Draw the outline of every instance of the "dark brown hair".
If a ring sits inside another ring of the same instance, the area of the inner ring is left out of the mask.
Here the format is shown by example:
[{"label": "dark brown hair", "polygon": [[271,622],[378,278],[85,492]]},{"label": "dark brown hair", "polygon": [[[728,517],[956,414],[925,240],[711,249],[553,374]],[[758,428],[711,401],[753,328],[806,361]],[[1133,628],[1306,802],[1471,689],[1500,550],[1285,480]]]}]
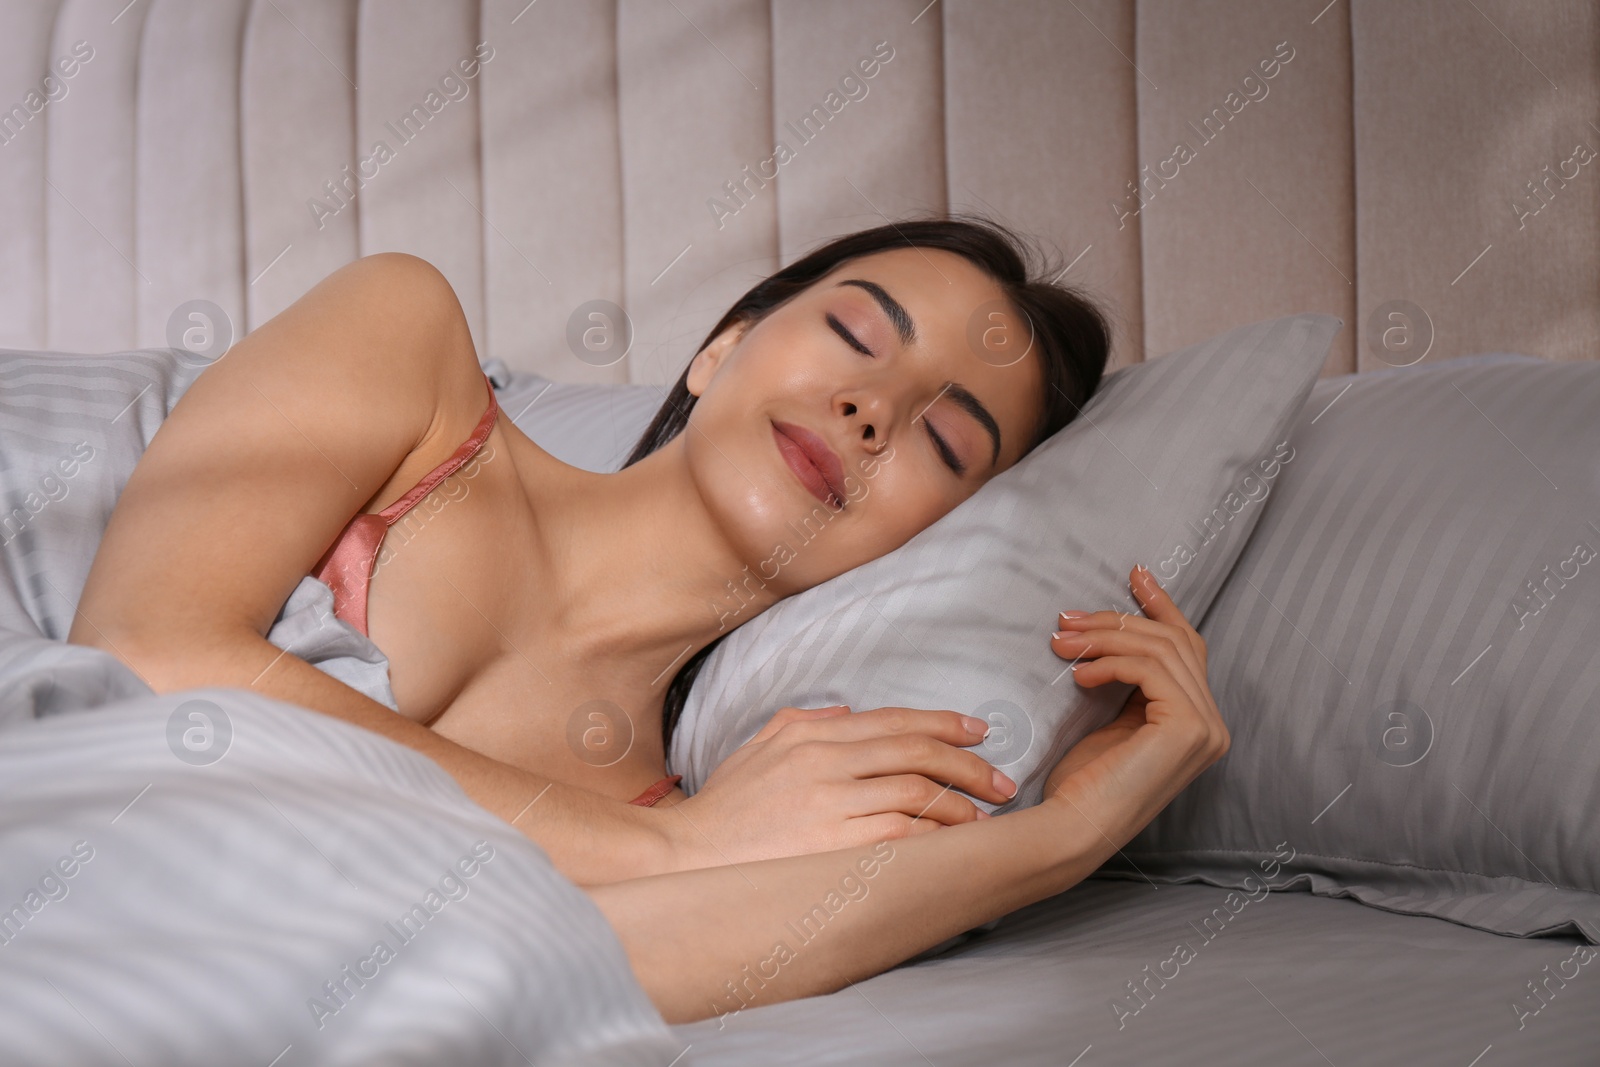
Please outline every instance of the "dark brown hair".
[{"label": "dark brown hair", "polygon": [[[757,284],[734,303],[710,331],[697,353],[730,326],[743,322],[749,327],[847,261],[881,252],[908,247],[937,248],[962,255],[995,281],[1010,304],[1032,327],[1045,379],[1039,422],[1024,455],[1072,421],[1097,388],[1109,356],[1111,328],[1107,317],[1082,291],[1054,283],[1061,272],[1012,229],[974,213],[954,212],[911,218],[842,236],[826,243]],[[687,390],[687,366],[623,465],[629,466],[662,447],[685,429],[697,398]],[[663,741],[668,746],[700,666],[726,634],[716,638],[685,662],[667,688],[663,714]],[[1030,260],[1039,259],[1039,270],[1030,273]]]}]

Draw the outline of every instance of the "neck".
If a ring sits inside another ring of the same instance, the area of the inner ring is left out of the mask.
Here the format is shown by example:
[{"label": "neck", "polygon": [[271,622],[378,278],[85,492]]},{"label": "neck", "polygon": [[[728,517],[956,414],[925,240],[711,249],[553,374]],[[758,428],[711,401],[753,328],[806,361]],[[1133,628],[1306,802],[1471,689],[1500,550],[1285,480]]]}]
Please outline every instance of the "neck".
[{"label": "neck", "polygon": [[598,474],[567,466],[545,454],[524,480],[538,525],[543,553],[541,601],[573,665],[583,676],[604,677],[608,688],[638,695],[638,706],[657,708],[680,668],[701,649],[780,600],[787,593],[755,575],[713,521],[685,464],[682,435],[642,460],[613,474]]}]

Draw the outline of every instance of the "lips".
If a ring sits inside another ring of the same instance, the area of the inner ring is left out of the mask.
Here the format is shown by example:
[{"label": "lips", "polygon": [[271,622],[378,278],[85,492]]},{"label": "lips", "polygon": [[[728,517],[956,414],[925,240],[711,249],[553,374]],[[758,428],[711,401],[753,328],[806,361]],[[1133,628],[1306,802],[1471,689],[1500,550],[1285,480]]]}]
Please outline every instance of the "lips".
[{"label": "lips", "polygon": [[798,425],[773,421],[774,437],[780,452],[791,469],[811,493],[825,503],[836,503],[841,508],[844,502],[842,466],[838,457],[820,436]]}]

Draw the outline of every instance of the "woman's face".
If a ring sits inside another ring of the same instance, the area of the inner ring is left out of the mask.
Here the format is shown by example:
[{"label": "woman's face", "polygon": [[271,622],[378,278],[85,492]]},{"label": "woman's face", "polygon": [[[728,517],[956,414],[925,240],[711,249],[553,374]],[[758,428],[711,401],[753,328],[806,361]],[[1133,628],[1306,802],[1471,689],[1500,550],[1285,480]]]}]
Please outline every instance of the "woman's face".
[{"label": "woman's face", "polygon": [[784,596],[820,583],[902,545],[1020,458],[1039,417],[1043,376],[1028,322],[1003,301],[999,286],[965,257],[938,249],[903,248],[858,258],[842,265],[750,327],[733,327],[716,337],[693,361],[686,385],[697,400],[681,440],[692,477],[711,515],[753,572]]}]

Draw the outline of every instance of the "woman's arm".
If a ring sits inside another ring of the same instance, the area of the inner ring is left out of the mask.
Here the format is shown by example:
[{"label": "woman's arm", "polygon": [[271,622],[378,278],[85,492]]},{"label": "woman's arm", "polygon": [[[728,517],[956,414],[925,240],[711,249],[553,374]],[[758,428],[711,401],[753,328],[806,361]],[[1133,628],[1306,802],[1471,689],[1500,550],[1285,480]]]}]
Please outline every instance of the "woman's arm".
[{"label": "woman's arm", "polygon": [[162,668],[162,692],[205,686],[229,686],[247,689],[351,722],[407,746],[438,763],[477,804],[510,823],[544,849],[558,869],[580,885],[601,884],[644,874],[678,869],[686,863],[678,836],[683,829],[667,819],[667,812],[635,806],[508,765],[449,740],[350,687],[294,655],[285,653],[252,632],[217,636],[205,651],[191,647],[181,659]]},{"label": "woman's arm", "polygon": [[[896,797],[870,796],[883,782],[850,778],[790,825],[762,822],[763,804],[812,798],[825,766],[797,775],[797,760],[774,757],[855,730],[836,750],[843,757],[876,744],[899,747],[878,757],[874,775],[932,775],[992,801],[1002,800],[980,758],[953,746],[975,744],[949,712],[869,713],[839,727],[795,722],[746,773],[725,775],[677,814],[636,807],[502,764],[392,711],[264,639],[279,608],[355,513],[411,487],[468,437],[483,411],[483,379],[459,302],[442,274],[415,256],[384,254],[364,258],[335,272],[281,314],[252,332],[196,379],[163,423],[117,501],[89,574],[68,641],[109,650],[160,693],[204,686],[243,687],[346,720],[406,745],[437,761],[475,801],[527,833],[575,882],[591,884],[742,859],[761,847],[785,853],[840,847],[866,839],[863,813],[886,813],[870,827],[898,837],[891,812],[940,790],[927,779]],[[971,802],[950,792],[928,810],[922,826],[977,817]]]},{"label": "woman's arm", "polygon": [[669,1022],[683,1022],[832,990],[875,974],[962,931],[1064,890],[1086,877],[1143,827],[1189,782],[1228,750],[1228,734],[1206,684],[1205,644],[1148,572],[1134,572],[1131,583],[1150,619],[1102,611],[1072,624],[1080,639],[1051,638],[1062,658],[1088,657],[1073,672],[1080,685],[1092,686],[1118,680],[1139,686],[1118,719],[1076,745],[1050,774],[1042,804],[1025,810],[868,847],[634,880],[591,890],[591,895],[618,933],[642,984]]},{"label": "woman's arm", "polygon": [[407,745],[438,761],[476,801],[531,835],[574,879],[599,882],[673,867],[670,826],[656,814],[523,772],[455,744],[271,645],[264,637],[282,604],[355,513],[414,484],[468,436],[482,412],[484,384],[464,318],[449,282],[424,260],[385,253],[348,264],[243,340],[197,378],[163,423],[119,498],[89,574],[68,641],[104,648],[124,661],[159,693],[209,685],[242,687],[344,719]]},{"label": "woman's arm", "polygon": [[1089,874],[1116,849],[1067,804],[1052,797],[1034,808],[877,845],[633,880],[589,890],[627,950],[636,975],[668,1023],[688,1022],[759,1005],[829,992],[882,971],[954,935],[1066,889]]}]

